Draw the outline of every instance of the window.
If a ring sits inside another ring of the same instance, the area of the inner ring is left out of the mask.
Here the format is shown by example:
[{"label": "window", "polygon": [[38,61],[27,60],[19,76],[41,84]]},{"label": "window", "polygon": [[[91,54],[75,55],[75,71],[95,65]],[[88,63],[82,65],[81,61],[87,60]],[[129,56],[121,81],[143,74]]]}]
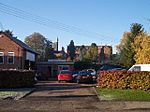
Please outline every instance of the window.
[{"label": "window", "polygon": [[4,62],[4,53],[2,52],[0,52],[0,64],[3,64]]},{"label": "window", "polygon": [[71,72],[69,71],[61,71],[61,74],[71,74]]},{"label": "window", "polygon": [[8,52],[8,56],[7,60],[8,64],[13,64],[14,62],[14,52]]},{"label": "window", "polygon": [[141,71],[141,67],[139,66],[134,66],[133,71]]}]

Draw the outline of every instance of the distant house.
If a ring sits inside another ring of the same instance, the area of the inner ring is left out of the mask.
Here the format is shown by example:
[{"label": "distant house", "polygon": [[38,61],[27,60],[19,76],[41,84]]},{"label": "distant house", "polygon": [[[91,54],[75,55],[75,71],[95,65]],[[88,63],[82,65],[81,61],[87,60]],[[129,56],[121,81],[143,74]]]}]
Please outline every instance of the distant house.
[{"label": "distant house", "polygon": [[5,69],[33,69],[35,68],[36,58],[37,53],[34,51],[27,45],[18,39],[14,37],[11,36],[5,32],[1,31],[0,34],[0,68]]},{"label": "distant house", "polygon": [[74,62],[69,62],[65,60],[57,59],[50,59],[46,62],[38,62],[37,65],[37,72],[41,74],[41,79],[46,80],[48,80],[52,78],[57,78],[57,76],[60,70],[68,70],[73,71],[74,69]]},{"label": "distant house", "polygon": [[[112,46],[108,46],[108,45],[103,46],[99,45],[98,48],[98,61],[104,63],[106,63],[110,61],[111,60],[112,52]],[[75,50],[76,58],[78,58],[79,57],[80,49],[82,46],[75,46]],[[89,50],[91,46],[84,46],[87,52]]]}]

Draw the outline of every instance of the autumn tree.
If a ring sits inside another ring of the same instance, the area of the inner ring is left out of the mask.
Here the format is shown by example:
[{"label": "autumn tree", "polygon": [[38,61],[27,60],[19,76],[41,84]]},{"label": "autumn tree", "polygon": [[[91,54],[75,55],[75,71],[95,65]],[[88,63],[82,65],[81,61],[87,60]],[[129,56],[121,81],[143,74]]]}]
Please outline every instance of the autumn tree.
[{"label": "autumn tree", "polygon": [[98,57],[98,48],[96,44],[94,43],[92,43],[89,49],[86,54],[86,59],[92,62],[96,62]]},{"label": "autumn tree", "polygon": [[117,50],[119,54],[119,60],[120,64],[124,64],[123,65],[125,64],[124,60],[126,60],[126,52],[124,52],[127,42],[127,39],[130,37],[131,33],[132,32],[124,32],[124,33],[120,41],[120,44],[116,46]]},{"label": "autumn tree", "polygon": [[66,52],[65,51],[64,47],[61,48],[63,49],[59,52],[55,53],[57,59],[61,59],[66,60],[67,56]]},{"label": "autumn tree", "polygon": [[71,40],[69,46],[67,48],[68,56],[70,57],[68,57],[72,62],[75,58],[75,49],[74,42],[75,41]]},{"label": "autumn tree", "polygon": [[47,61],[50,57],[51,46],[52,42],[47,39],[42,35],[39,33],[35,33],[37,32],[34,33],[30,35],[25,38],[25,43],[31,47],[32,49],[38,53],[39,53],[38,58],[39,61]]},{"label": "autumn tree", "polygon": [[136,62],[136,64],[150,64],[150,36],[146,33],[141,33],[141,34],[137,36],[134,40],[134,44],[133,42],[132,46],[135,52],[135,54],[134,58]]},{"label": "autumn tree", "polygon": [[120,45],[122,46],[118,46],[120,55],[120,59],[122,64],[127,67],[131,67],[134,63],[135,65],[135,61],[134,58],[135,52],[133,48],[132,47],[132,43],[134,43],[134,41],[135,37],[142,33],[144,30],[142,27],[143,27],[142,25],[137,23],[132,23],[134,24],[131,24],[130,30],[130,34],[126,34],[124,35],[122,40],[125,40],[122,42],[121,40],[121,44]]},{"label": "autumn tree", "polygon": [[86,59],[85,60],[86,53],[86,49],[84,45],[82,45],[79,50],[79,61],[85,61]]},{"label": "autumn tree", "polygon": [[126,44],[127,40],[131,34],[131,32],[124,32],[124,33],[120,41],[119,45],[116,46],[117,49],[120,54],[121,52],[124,48]]}]

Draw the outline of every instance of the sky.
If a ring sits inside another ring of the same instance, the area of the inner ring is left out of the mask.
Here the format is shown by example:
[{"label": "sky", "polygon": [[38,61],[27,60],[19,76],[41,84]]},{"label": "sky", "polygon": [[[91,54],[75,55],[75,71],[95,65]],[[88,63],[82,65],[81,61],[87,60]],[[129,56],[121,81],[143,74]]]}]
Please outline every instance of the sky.
[{"label": "sky", "polygon": [[[18,39],[24,41],[25,37],[29,36],[34,32],[38,32],[50,40],[55,42],[57,37],[59,38],[59,50],[62,46],[66,48],[67,45],[69,45],[70,41],[73,40],[75,45],[91,45],[91,43],[95,43],[98,45],[109,45],[113,46],[113,53],[117,52],[116,51],[116,45],[119,44],[120,40],[122,36],[125,31],[130,31],[130,27],[132,23],[139,23],[143,25],[143,27],[147,33],[150,33],[150,21],[146,20],[150,17],[150,0],[0,0],[0,3],[22,10],[31,14],[30,20],[33,16],[43,18],[44,22],[49,21],[44,24],[39,24],[31,20],[29,21],[25,19],[21,19],[21,17],[12,16],[12,15],[2,11],[0,6],[0,28],[4,30],[8,29],[13,31],[13,34],[18,37]],[[64,28],[68,28],[67,30]]]}]

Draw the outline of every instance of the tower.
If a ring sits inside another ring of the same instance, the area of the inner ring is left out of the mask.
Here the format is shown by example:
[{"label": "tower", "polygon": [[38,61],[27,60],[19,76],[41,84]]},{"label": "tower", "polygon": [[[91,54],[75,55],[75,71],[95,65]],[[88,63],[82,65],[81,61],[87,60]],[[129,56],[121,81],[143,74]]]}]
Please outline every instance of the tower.
[{"label": "tower", "polygon": [[56,48],[57,52],[58,50],[58,42],[59,40],[57,36]]},{"label": "tower", "polygon": [[58,51],[58,40],[59,42],[58,38],[58,36],[56,42],[52,43],[52,48],[55,50],[53,51]]}]

